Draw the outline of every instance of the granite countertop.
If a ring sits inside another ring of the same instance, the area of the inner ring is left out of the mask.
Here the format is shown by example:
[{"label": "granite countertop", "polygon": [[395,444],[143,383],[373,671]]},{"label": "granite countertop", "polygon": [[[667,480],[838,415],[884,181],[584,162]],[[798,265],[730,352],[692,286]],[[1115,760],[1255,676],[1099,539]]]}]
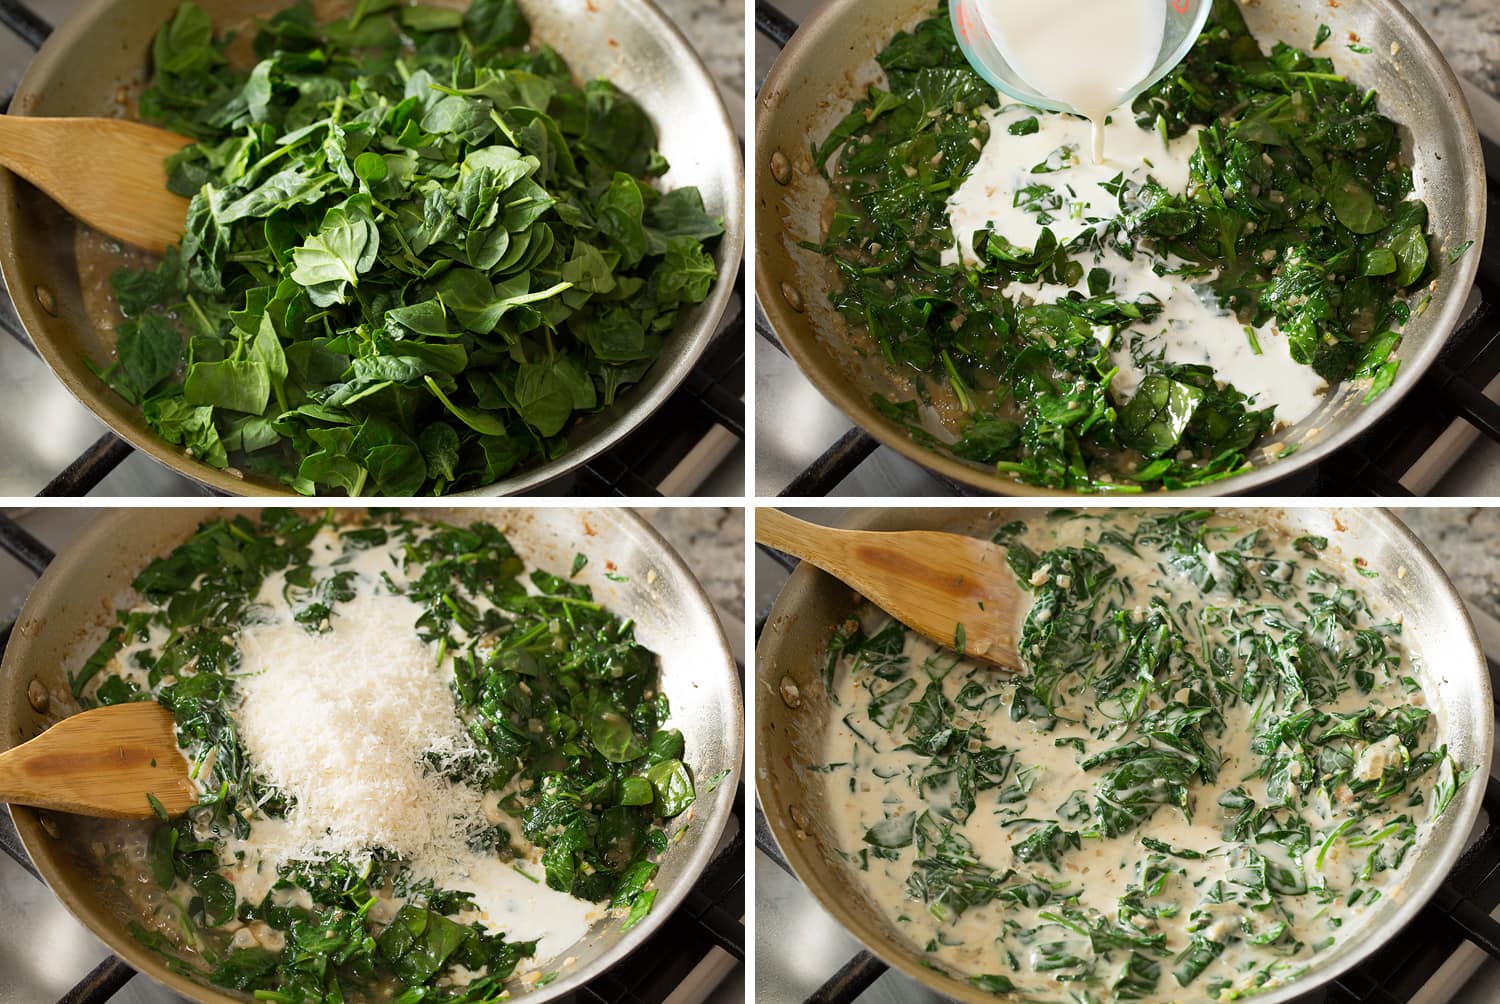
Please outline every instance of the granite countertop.
[{"label": "granite countertop", "polygon": [[732,122],[741,138],[745,135],[745,103],[744,0],[656,0],[657,4],[684,32],[718,83]]},{"label": "granite countertop", "polygon": [[1433,38],[1456,72],[1500,100],[1500,4],[1495,0],[1401,0]]},{"label": "granite countertop", "polygon": [[673,508],[641,509],[641,514],[667,539],[696,575],[718,611],[731,649],[737,658],[744,659],[744,626],[746,614],[745,553],[745,516],[743,508]]},{"label": "granite countertop", "polygon": [[1500,547],[1500,508],[1413,508],[1394,511],[1434,554],[1464,598],[1475,607],[1500,620]]}]

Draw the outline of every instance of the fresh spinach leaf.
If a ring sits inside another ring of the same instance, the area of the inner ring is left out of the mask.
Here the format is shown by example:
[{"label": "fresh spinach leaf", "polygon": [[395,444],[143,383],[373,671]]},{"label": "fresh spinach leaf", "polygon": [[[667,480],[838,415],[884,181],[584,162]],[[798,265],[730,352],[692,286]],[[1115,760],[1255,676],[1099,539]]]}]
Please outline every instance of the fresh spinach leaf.
[{"label": "fresh spinach leaf", "polygon": [[[141,412],[159,436],[213,467],[236,467],[305,492],[445,493],[489,484],[522,465],[561,455],[573,420],[611,407],[621,391],[645,377],[685,307],[705,300],[719,276],[709,247],[724,231],[692,187],[660,192],[650,181],[665,171],[651,120],[633,99],[605,80],[578,83],[553,49],[529,46],[531,29],[516,0],[475,0],[467,10],[363,0],[344,17],[322,24],[303,3],[250,28],[251,66],[230,63],[206,13],[188,1],[155,36],[151,79],[138,104],[143,118],[196,139],[167,163],[170,187],[190,199],[182,242],[154,269],[121,270],[112,280],[125,319],[117,334],[118,362],[98,370],[102,379]],[[423,362],[430,372],[377,373],[392,357]]]}]

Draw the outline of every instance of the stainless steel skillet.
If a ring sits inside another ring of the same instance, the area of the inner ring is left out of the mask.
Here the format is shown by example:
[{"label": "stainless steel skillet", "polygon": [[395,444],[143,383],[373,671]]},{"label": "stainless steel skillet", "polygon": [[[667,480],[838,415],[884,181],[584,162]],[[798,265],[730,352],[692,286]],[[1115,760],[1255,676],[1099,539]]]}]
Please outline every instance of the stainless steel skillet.
[{"label": "stainless steel skillet", "polygon": [[[870,403],[874,392],[902,401],[913,397],[903,378],[892,376],[862,333],[853,333],[827,300],[839,281],[831,260],[801,247],[799,241],[822,241],[828,187],[808,155],[872,83],[884,82],[874,58],[894,34],[933,14],[931,0],[824,0],[787,45],[761,87],[756,113],[754,237],[757,297],[783,346],[822,394],[877,440],[943,477],[983,492],[1016,496],[1057,495],[1059,491],[1020,484],[988,468],[921,447]],[[1475,244],[1437,280],[1430,304],[1406,325],[1396,383],[1369,404],[1362,403],[1366,388],[1348,383],[1331,393],[1311,416],[1251,451],[1251,470],[1186,494],[1227,495],[1255,489],[1318,462],[1371,426],[1417,383],[1459,321],[1477,269],[1485,226],[1485,172],[1479,141],[1457,79],[1425,31],[1398,0],[1266,0],[1241,2],[1249,25],[1265,47],[1277,39],[1308,49],[1320,23],[1332,29],[1330,41],[1317,50],[1359,85],[1379,92],[1380,108],[1402,126],[1420,197],[1428,201],[1437,262],[1468,240]],[[1348,47],[1356,41],[1371,51],[1360,55]],[[929,413],[929,430],[942,431]]]},{"label": "stainless steel skillet", "polygon": [[[616,444],[666,402],[711,342],[733,292],[743,246],[743,155],[712,77],[675,25],[649,0],[519,0],[537,39],[556,48],[582,80],[603,75],[641,102],[658,129],[660,148],[673,167],[662,184],[698,186],[710,213],[723,218],[726,231],[714,251],[719,277],[705,302],[685,311],[654,367],[609,410],[580,423],[569,432],[570,450],[560,457],[513,473],[502,481],[465,494],[483,497],[516,494],[551,482]],[[71,393],[121,437],[165,465],[222,492],[234,495],[295,495],[275,482],[246,480],[199,463],[161,440],[136,409],[108,389],[90,370],[86,360],[107,364],[113,359],[114,333],[100,328],[86,306],[75,244],[76,223],[50,200],[8,172],[0,171],[0,270],[20,318],[40,354]],[[51,36],[29,67],[11,102],[11,113],[38,116],[120,115],[117,93],[144,80],[153,34],[175,11],[178,0],[89,0]],[[276,12],[291,0],[199,0],[219,31]],[[318,0],[314,9],[327,19],[348,11],[352,0]],[[467,0],[434,0],[442,6],[467,6]]]},{"label": "stainless steel skillet", "polygon": [[[1326,537],[1347,560],[1362,556],[1381,576],[1358,581],[1385,605],[1404,614],[1404,642],[1421,657],[1423,689],[1455,761],[1482,767],[1416,847],[1407,878],[1372,909],[1358,939],[1342,939],[1318,958],[1307,976],[1255,997],[1266,1004],[1286,1004],[1356,964],[1412,920],[1453,868],[1479,814],[1493,742],[1494,714],[1486,662],[1459,595],[1425,547],[1388,511],[1368,509],[1227,510],[1238,519]],[[823,817],[829,775],[810,768],[822,764],[825,731],[836,718],[821,678],[830,633],[857,609],[860,598],[831,577],[803,563],[791,576],[770,611],[756,654],[756,781],[758,798],[780,849],[794,872],[827,911],[882,961],[941,994],[976,1004],[1004,999],[928,968],[893,922],[863,894],[862,874],[839,854],[836,831]],[[986,535],[1011,520],[1037,518],[1039,509],[1010,507],[993,509],[865,509],[853,511],[840,525],[860,529],[926,529]],[[782,694],[797,694],[791,706]]]},{"label": "stainless steel skillet", "polygon": [[[700,787],[689,825],[661,860],[655,907],[640,924],[622,934],[619,920],[601,920],[566,954],[576,959],[553,983],[523,994],[536,1002],[565,998],[632,952],[680,903],[710,859],[732,811],[743,754],[743,705],[734,662],[709,599],[680,558],[641,518],[626,510],[422,508],[412,516],[461,524],[483,519],[500,526],[525,560],[564,572],[580,550],[592,558],[577,576],[611,609],[636,620],[638,638],[661,656],[662,686],[671,703],[672,723],[684,732],[689,765]],[[184,541],[203,520],[258,509],[120,509],[100,517],[53,561],[28,598],[0,664],[0,749],[11,748],[72,711],[66,673],[79,667],[114,622],[113,610],[132,601],[131,581],[148,562]],[[83,852],[87,821],[12,807],[16,829],[39,872],[64,905],[125,962],[190,999],[211,1004],[240,1004],[246,997],[203,987],[165,968],[160,957],[131,938],[125,925],[138,913]],[[702,783],[722,770],[729,772],[712,793]],[[607,578],[614,570],[628,582]]]}]

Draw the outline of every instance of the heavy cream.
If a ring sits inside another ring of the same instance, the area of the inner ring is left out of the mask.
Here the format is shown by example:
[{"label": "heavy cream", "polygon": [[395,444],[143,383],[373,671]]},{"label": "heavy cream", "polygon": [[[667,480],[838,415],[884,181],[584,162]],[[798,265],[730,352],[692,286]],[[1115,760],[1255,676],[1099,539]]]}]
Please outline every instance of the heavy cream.
[{"label": "heavy cream", "polygon": [[1165,0],[1067,0],[1061,3],[1039,3],[1020,0],[976,0],[980,16],[993,41],[1013,70],[1040,94],[1074,109],[1092,124],[1092,160],[1102,162],[1113,136],[1106,138],[1105,119],[1150,75],[1162,47],[1167,13]]}]

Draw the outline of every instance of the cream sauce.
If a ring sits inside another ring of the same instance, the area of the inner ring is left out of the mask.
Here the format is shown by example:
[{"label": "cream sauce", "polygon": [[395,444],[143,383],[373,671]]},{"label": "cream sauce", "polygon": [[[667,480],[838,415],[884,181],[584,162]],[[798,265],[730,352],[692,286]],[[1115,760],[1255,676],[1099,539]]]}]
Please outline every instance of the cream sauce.
[{"label": "cream sauce", "polygon": [[[1107,766],[1085,771],[1073,743],[1082,743],[1089,756],[1130,740],[1130,734],[1095,735],[1111,718],[1082,693],[1053,708],[1060,719],[1048,730],[1032,719],[1010,720],[1014,684],[907,631],[904,652],[917,685],[886,729],[870,716],[871,695],[894,685],[845,657],[837,670],[832,694],[837,708],[824,748],[828,821],[844,854],[868,856],[862,891],[938,969],[967,976],[1002,973],[1024,991],[1064,994],[1069,986],[1037,971],[1037,944],[1072,939],[1077,955],[1092,957],[1088,938],[1062,926],[1046,927],[1046,914],[1070,902],[1122,923],[1119,898],[1140,886],[1145,837],[1203,855],[1200,859],[1156,858],[1167,870],[1162,890],[1148,902],[1179,904],[1177,918],[1133,918],[1140,931],[1166,935],[1157,995],[1145,1000],[1204,999],[1208,985],[1246,986],[1274,962],[1269,985],[1295,977],[1329,938],[1356,939],[1372,887],[1389,895],[1405,874],[1400,868],[1357,883],[1364,891],[1355,905],[1346,900],[1371,851],[1348,846],[1343,831],[1354,817],[1349,804],[1313,788],[1293,809],[1312,829],[1312,849],[1293,861],[1280,845],[1261,840],[1253,845],[1258,854],[1299,874],[1311,889],[1326,888],[1332,902],[1324,904],[1316,894],[1278,896],[1273,907],[1258,913],[1233,902],[1209,903],[1203,894],[1214,880],[1245,877],[1246,854],[1222,832],[1233,813],[1217,804],[1221,794],[1237,787],[1265,805],[1266,779],[1250,777],[1262,760],[1250,747],[1257,720],[1272,699],[1264,692],[1254,705],[1234,701],[1218,704],[1225,724],[1216,746],[1223,760],[1216,784],[1193,783],[1191,817],[1166,804],[1136,828],[1111,839],[1086,819],[1061,824],[1083,833],[1081,848],[1063,853],[1060,870],[1016,857],[1015,846],[1042,821],[1066,819],[1059,810],[1079,793],[1091,804]],[[950,812],[954,787],[919,790],[918,774],[929,761],[903,746],[914,703],[934,676],[955,708],[954,729],[983,725],[988,744],[1013,752],[1013,768],[1000,786],[976,793],[974,810],[954,829],[970,842],[979,861],[995,870],[1016,869],[1011,884],[1033,878],[1057,887],[1053,900],[1041,908],[995,901],[951,917],[936,915],[907,887],[917,853],[909,846],[887,861],[869,850],[867,830],[893,817]],[[1203,606],[1245,607],[1220,584],[1206,596],[1158,552],[1144,547],[1139,558],[1109,544],[1100,545],[1139,605],[1125,612],[1138,623],[1156,598],[1177,612],[1193,656],[1203,663],[1206,645],[1233,644],[1222,631],[1211,630],[1208,643],[1196,642],[1192,620]],[[1344,713],[1422,703],[1401,689],[1398,677],[1418,674],[1405,654],[1368,695],[1352,687],[1320,710]],[[1082,546],[1113,520],[1034,521],[1023,543],[1039,553],[1056,546]],[[1171,975],[1173,959],[1190,945],[1194,931],[1228,946],[1184,992]],[[1374,777],[1402,751],[1394,738],[1369,744],[1350,774]],[[1251,936],[1267,933],[1279,914],[1302,944],[1294,952],[1284,938],[1274,951],[1250,943]],[[964,710],[957,697],[970,681],[1005,696],[991,709]],[[1421,822],[1426,808],[1407,809],[1400,794],[1394,806],[1378,808],[1359,828],[1378,830],[1380,816],[1410,812]],[[1151,692],[1147,710],[1198,699],[1187,688],[1167,695]],[[1111,986],[1129,953],[1116,951],[1102,974]],[[867,635],[890,621],[871,610],[864,618]],[[1024,777],[1031,787],[1018,803],[1006,788]],[[1443,738],[1430,721],[1423,742],[1430,748]],[[1292,553],[1283,537],[1277,551],[1310,567],[1313,563]],[[1040,927],[1048,933],[1029,941],[1019,932]],[[1045,584],[1052,571],[1043,567],[1031,581]]]},{"label": "cream sauce", "polygon": [[[1119,196],[1102,187],[1121,174],[1139,184],[1152,177],[1168,191],[1184,191],[1189,179],[1189,159],[1198,146],[1199,126],[1168,142],[1157,132],[1139,128],[1128,115],[1115,115],[1104,127],[1110,156],[1100,164],[1085,156],[1089,125],[1074,117],[1043,112],[1009,101],[986,113],[991,136],[967,178],[949,201],[950,224],[966,259],[972,261],[972,234],[989,226],[1016,246],[1033,247],[1045,225],[1063,245],[1121,215]],[[1035,116],[1036,132],[1012,135],[1010,128]]]}]

